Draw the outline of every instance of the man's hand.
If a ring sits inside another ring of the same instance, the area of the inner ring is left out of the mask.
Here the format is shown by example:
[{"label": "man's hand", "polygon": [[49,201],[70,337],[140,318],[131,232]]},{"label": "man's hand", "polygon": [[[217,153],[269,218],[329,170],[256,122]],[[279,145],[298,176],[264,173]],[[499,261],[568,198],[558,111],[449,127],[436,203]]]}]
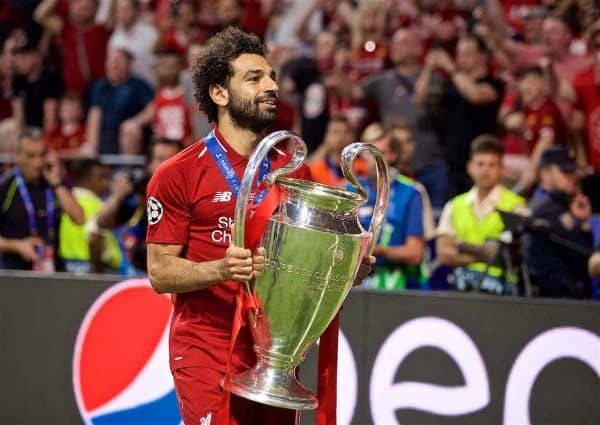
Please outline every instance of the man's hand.
[{"label": "man's hand", "polygon": [[589,220],[591,213],[591,204],[589,198],[582,193],[578,193],[573,199],[570,206],[570,211],[573,216],[577,219],[583,222]]},{"label": "man's hand", "polygon": [[241,282],[247,282],[251,280],[254,275],[252,254],[250,250],[238,247],[234,245],[230,245],[227,249],[222,262],[222,276],[223,280],[233,280]]},{"label": "man's hand", "polygon": [[45,179],[50,186],[55,186],[60,184],[62,180],[61,171],[61,165],[56,151],[49,151],[46,157],[46,164],[43,170],[43,175]]},{"label": "man's hand", "polygon": [[372,255],[364,256],[363,259],[354,282],[353,286],[356,286],[362,284],[363,280],[367,277],[376,261],[376,257]]},{"label": "man's hand", "polygon": [[128,195],[132,193],[134,188],[132,183],[126,175],[122,173],[117,173],[114,178],[113,185],[113,192],[115,196],[119,199],[125,199]]},{"label": "man's hand", "polygon": [[257,278],[262,275],[265,267],[265,256],[266,252],[265,248],[259,247],[252,258],[253,278]]},{"label": "man's hand", "polygon": [[28,237],[28,238],[13,240],[13,251],[20,255],[24,260],[30,262],[34,262],[40,259],[36,248],[40,248],[44,247],[44,242],[40,238],[36,237]]}]

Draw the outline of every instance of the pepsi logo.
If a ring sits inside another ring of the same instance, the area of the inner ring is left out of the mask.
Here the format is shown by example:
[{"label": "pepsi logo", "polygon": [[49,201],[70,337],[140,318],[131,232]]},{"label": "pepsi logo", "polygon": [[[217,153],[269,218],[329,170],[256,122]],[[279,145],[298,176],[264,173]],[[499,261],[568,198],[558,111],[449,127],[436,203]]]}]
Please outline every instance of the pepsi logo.
[{"label": "pepsi logo", "polygon": [[168,360],[168,338],[171,303],[168,295],[156,295],[147,279],[136,279],[115,284],[98,297],[88,311],[79,330],[76,340],[73,359],[73,382],[76,401],[84,423],[88,425],[142,424],[179,425],[181,420]]}]

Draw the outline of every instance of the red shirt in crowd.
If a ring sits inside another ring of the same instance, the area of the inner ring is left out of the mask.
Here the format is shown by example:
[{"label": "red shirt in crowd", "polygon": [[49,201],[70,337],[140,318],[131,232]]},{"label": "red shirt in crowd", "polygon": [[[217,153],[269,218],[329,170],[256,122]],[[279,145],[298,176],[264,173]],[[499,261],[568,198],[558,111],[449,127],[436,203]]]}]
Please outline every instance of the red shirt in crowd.
[{"label": "red shirt in crowd", "polygon": [[[231,240],[231,228],[234,218],[236,198],[203,141],[198,141],[161,165],[150,180],[147,193],[149,206],[158,206],[159,216],[149,220],[147,242],[184,245],[182,257],[195,262],[199,262],[223,258]],[[170,364],[173,369],[190,366],[203,366],[225,372],[235,306],[235,295],[241,283],[226,281],[198,291],[173,295],[174,310],[172,317],[170,337]],[[232,359],[232,369],[238,371],[249,368],[255,362],[250,331],[244,326],[240,331]],[[249,159],[244,157],[230,147],[216,128],[215,133],[237,175],[241,180]],[[289,161],[288,155],[274,153],[271,163],[272,170],[279,168]],[[308,168],[304,166],[291,176],[303,179],[311,178]]]},{"label": "red shirt in crowd", "polygon": [[588,161],[592,166],[596,173],[600,172],[600,74],[593,65],[576,76],[573,82],[573,86],[577,96],[577,108],[584,112],[585,120],[585,134],[587,147]]},{"label": "red shirt in crowd", "polygon": [[65,18],[62,36],[63,58],[63,73],[66,91],[72,91],[80,93],[85,93],[90,83],[104,76],[106,52],[110,33],[104,26],[95,24],[85,29],[81,29],[75,26]]},{"label": "red shirt in crowd", "polygon": [[155,134],[161,137],[182,142],[188,142],[191,137],[192,131],[191,121],[185,101],[183,90],[180,86],[176,88],[162,88],[156,95],[154,101],[154,108],[153,125]]},{"label": "red shirt in crowd", "polygon": [[522,110],[524,118],[524,127],[521,137],[511,134],[506,139],[506,153],[530,155],[534,148],[540,138],[541,132],[545,129],[551,129],[554,133],[554,143],[561,145],[567,145],[567,126],[558,107],[555,102],[550,99],[547,99],[537,107],[523,106]]},{"label": "red shirt in crowd", "polygon": [[55,126],[46,136],[46,143],[49,148],[58,151],[76,149],[80,147],[85,141],[85,125],[81,124],[73,131],[67,134],[63,130],[62,126],[60,125]]},{"label": "red shirt in crowd", "polygon": [[387,56],[387,49],[384,45],[378,44],[371,40],[351,51],[348,60],[348,64],[349,70],[348,77],[351,82],[359,82],[369,76],[381,73],[385,68]]}]

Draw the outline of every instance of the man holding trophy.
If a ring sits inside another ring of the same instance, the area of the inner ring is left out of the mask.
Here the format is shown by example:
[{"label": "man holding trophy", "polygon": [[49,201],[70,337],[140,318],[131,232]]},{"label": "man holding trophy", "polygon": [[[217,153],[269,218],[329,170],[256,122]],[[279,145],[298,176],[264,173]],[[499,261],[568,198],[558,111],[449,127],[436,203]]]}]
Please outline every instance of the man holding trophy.
[{"label": "man holding trophy", "polygon": [[[265,48],[257,37],[229,27],[208,41],[195,67],[195,95],[200,107],[215,124],[214,130],[204,138],[162,164],[151,179],[147,190],[148,232],[148,271],[151,283],[157,292],[173,294],[174,309],[170,329],[170,364],[184,424],[295,424],[298,416],[296,408],[310,408],[301,396],[292,404],[281,402],[266,389],[249,396],[235,376],[253,367],[258,361],[252,345],[265,345],[265,359],[272,359],[275,343],[284,339],[275,320],[281,318],[269,305],[272,301],[261,292],[261,275],[283,275],[293,272],[307,281],[306,286],[321,278],[320,272],[311,272],[275,263],[265,248],[244,249],[244,226],[248,234],[261,225],[243,219],[233,227],[234,220],[250,201],[258,218],[264,205],[269,205],[268,216],[282,200],[272,200],[272,190],[267,191],[265,183],[269,176],[287,171],[290,182],[310,180],[310,173],[300,160],[290,167],[290,155],[270,146],[263,157],[256,160],[255,174],[248,175],[265,128],[276,119],[278,89],[275,73],[265,57]],[[335,306],[323,320],[311,345],[332,320],[353,282],[360,282],[369,272],[375,258],[368,254],[366,233],[360,228],[352,256],[346,255],[340,246],[329,250],[348,271]],[[326,300],[329,293],[333,293],[328,281],[323,281],[321,299]],[[286,226],[280,228],[283,239],[289,233]],[[298,136],[288,133],[276,140]],[[230,391],[243,397],[229,397]],[[260,341],[255,340],[260,329]]]}]

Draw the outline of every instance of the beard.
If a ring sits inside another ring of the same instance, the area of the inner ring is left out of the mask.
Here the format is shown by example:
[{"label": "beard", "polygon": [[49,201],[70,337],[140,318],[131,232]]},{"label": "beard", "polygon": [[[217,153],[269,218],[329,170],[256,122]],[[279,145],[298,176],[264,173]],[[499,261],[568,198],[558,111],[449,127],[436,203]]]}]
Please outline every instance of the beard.
[{"label": "beard", "polygon": [[260,102],[271,99],[276,100],[278,96],[274,93],[269,93],[263,96],[257,97],[253,99],[245,99],[237,95],[230,88],[230,101],[228,107],[229,114],[233,122],[237,127],[249,129],[255,133],[260,133],[267,127],[277,119],[277,109],[263,111],[260,107]]}]

